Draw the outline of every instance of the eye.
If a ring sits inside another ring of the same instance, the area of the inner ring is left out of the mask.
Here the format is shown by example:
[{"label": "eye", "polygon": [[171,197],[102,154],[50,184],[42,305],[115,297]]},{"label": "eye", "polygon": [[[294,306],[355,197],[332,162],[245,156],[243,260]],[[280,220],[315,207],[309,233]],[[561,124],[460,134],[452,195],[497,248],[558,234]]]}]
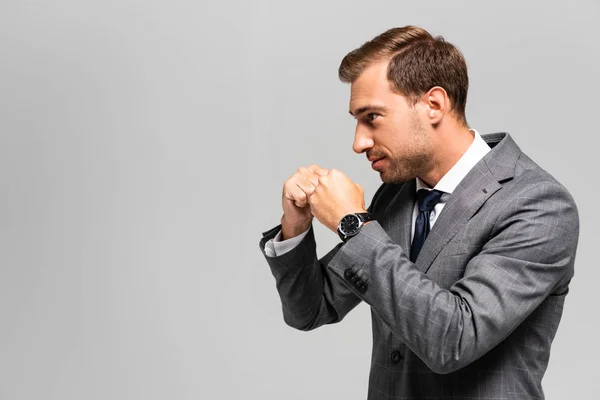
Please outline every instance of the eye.
[{"label": "eye", "polygon": [[370,123],[372,123],[379,115],[380,114],[374,113],[368,113],[366,116],[366,121]]}]

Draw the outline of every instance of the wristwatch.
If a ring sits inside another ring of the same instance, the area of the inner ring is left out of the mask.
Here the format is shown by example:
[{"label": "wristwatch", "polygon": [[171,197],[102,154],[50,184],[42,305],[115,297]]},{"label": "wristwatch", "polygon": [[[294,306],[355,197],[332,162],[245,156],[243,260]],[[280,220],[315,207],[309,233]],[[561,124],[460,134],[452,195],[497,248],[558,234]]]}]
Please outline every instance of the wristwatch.
[{"label": "wristwatch", "polygon": [[365,213],[354,213],[345,215],[339,222],[337,230],[338,234],[344,243],[351,237],[355,236],[366,222],[373,220],[373,216],[369,212]]}]

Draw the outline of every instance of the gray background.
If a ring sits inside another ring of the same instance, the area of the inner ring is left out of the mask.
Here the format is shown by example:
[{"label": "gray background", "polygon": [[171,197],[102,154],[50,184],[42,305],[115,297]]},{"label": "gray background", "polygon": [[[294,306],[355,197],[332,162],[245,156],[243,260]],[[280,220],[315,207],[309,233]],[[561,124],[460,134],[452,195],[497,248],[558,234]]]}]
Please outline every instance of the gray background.
[{"label": "gray background", "polygon": [[[464,52],[472,79],[466,116],[472,127],[482,132],[509,131],[524,151],[566,185],[576,199],[581,213],[581,232],[576,271],[544,383],[548,399],[598,399],[600,384],[597,284],[600,274],[594,255],[598,234],[596,167],[599,40],[600,7],[598,1],[541,2],[472,2],[228,1],[20,1],[0,0],[0,399],[364,399],[366,394],[371,342],[369,307],[363,303],[341,322],[306,334],[285,326],[273,279],[257,245],[262,233],[280,222],[282,184],[298,167],[313,163],[342,170],[365,188],[367,205],[381,181],[364,156],[352,153],[353,120],[348,114],[349,86],[337,81],[337,68],[343,55],[388,28],[415,23],[456,44]],[[316,222],[319,255],[324,255],[339,239]]]}]

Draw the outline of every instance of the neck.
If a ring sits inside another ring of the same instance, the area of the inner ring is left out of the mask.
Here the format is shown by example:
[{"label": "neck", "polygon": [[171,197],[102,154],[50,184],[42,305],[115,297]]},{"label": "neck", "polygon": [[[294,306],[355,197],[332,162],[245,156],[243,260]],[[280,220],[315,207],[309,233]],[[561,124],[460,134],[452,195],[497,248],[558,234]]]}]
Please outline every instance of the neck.
[{"label": "neck", "polygon": [[437,126],[432,133],[434,153],[430,166],[426,172],[418,177],[428,185],[433,188],[449,170],[453,167],[469,148],[474,139],[474,133],[467,127],[454,123],[447,127]]}]

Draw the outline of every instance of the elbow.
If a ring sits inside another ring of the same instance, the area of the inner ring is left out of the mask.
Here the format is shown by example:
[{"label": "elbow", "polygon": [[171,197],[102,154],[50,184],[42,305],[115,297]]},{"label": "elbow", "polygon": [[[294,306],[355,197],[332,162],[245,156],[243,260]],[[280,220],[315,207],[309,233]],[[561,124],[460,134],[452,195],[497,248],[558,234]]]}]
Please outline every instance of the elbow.
[{"label": "elbow", "polygon": [[443,355],[437,355],[435,356],[431,355],[425,359],[421,359],[431,370],[437,374],[444,375],[452,373],[457,371],[467,366],[474,361],[474,357],[469,357],[466,355],[453,354],[455,355],[441,354]]},{"label": "elbow", "polygon": [[437,374],[442,375],[450,374],[466,367],[477,359],[479,355],[484,354],[476,349],[478,348],[470,340],[468,345],[459,341],[450,340],[434,344],[428,343],[425,348],[414,347],[413,351],[427,367]]},{"label": "elbow", "polygon": [[437,374],[444,375],[452,373],[456,371],[457,371],[465,366],[460,363],[444,363],[446,364],[438,363],[426,363],[431,370]]},{"label": "elbow", "polygon": [[285,318],[284,319],[286,325],[297,330],[304,331],[309,331],[313,329],[309,324],[301,324],[296,321]]},{"label": "elbow", "polygon": [[310,331],[325,325],[339,322],[342,318],[332,308],[325,312],[323,310],[323,306],[326,306],[326,303],[322,302],[320,307],[312,308],[312,315],[307,312],[301,314],[288,311],[284,308],[283,317],[286,324],[291,327],[301,331]]},{"label": "elbow", "polygon": [[308,321],[297,318],[293,315],[284,312],[283,317],[284,321],[288,326],[301,331],[310,331],[318,327],[315,323],[315,319],[309,320]]}]

